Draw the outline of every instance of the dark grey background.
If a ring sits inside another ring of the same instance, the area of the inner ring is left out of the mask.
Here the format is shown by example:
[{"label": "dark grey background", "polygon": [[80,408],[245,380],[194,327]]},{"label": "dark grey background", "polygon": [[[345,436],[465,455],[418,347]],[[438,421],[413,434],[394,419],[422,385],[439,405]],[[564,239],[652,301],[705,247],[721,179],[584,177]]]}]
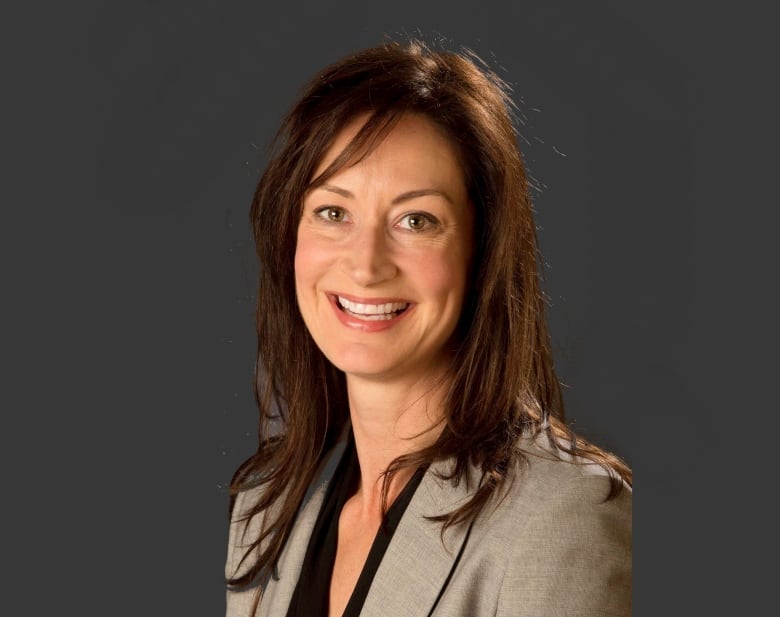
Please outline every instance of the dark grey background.
[{"label": "dark grey background", "polygon": [[776,80],[769,19],[743,4],[737,14],[708,3],[544,2],[484,2],[468,6],[446,2],[338,3],[296,2],[273,4],[192,0],[187,2],[31,3],[2,19],[4,172],[3,187],[3,464],[6,489],[3,502],[4,604],[3,614],[220,615],[223,610],[222,568],[226,543],[227,482],[255,444],[255,411],[251,390],[255,261],[246,219],[250,200],[274,128],[308,76],[341,55],[391,36],[418,35],[473,49],[511,83],[522,120],[522,145],[533,178],[556,358],[574,428],[625,458],[635,469],[635,615],[724,614],[757,605],[768,576],[752,570],[752,556],[767,549],[759,528],[771,518],[759,501],[755,473],[764,463],[761,417],[774,410],[760,390],[775,374],[769,357],[772,277],[758,271],[769,264],[772,227],[758,216],[776,209],[777,196],[761,184],[776,177],[775,137],[769,121]]}]

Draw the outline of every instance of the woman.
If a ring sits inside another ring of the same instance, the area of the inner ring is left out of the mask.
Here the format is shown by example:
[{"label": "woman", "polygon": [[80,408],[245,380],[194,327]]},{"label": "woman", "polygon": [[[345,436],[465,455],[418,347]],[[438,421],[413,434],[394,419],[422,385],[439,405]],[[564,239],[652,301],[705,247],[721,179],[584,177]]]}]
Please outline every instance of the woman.
[{"label": "woman", "polygon": [[283,122],[272,157],[259,183],[250,214],[261,267],[257,317],[258,336],[257,399],[261,414],[259,449],[236,472],[233,482],[227,569],[227,616],[262,615],[444,615],[629,615],[631,608],[631,471],[618,458],[576,436],[566,427],[559,384],[554,371],[537,268],[537,247],[530,199],[504,83],[469,55],[432,51],[419,42],[386,44],[345,58],[316,76]]}]

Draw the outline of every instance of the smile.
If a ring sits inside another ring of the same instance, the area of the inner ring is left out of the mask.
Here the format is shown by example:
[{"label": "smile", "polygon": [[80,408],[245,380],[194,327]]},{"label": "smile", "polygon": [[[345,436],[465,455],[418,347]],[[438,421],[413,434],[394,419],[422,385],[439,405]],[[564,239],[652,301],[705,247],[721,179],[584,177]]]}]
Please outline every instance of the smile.
[{"label": "smile", "polygon": [[392,302],[368,303],[354,302],[342,296],[336,296],[336,302],[338,307],[347,314],[357,319],[368,321],[380,321],[393,319],[402,313],[409,307],[409,303],[400,301]]}]

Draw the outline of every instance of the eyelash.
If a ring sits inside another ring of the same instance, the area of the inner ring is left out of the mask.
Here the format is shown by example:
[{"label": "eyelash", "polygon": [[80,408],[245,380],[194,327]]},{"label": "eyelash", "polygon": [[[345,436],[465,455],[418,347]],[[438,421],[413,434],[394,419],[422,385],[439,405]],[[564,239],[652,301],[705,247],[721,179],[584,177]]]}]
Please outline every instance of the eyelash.
[{"label": "eyelash", "polygon": [[[428,231],[440,223],[437,218],[429,214],[422,212],[410,212],[401,217],[398,224],[404,231],[415,233],[420,233]],[[343,207],[335,206],[322,206],[314,210],[314,215],[327,224],[342,224],[343,220],[333,220],[329,217],[331,212],[339,213],[342,217],[346,218],[346,212]],[[423,219],[424,225],[422,229],[414,229],[409,225],[401,225],[401,222],[409,219],[412,217],[419,217]]]}]

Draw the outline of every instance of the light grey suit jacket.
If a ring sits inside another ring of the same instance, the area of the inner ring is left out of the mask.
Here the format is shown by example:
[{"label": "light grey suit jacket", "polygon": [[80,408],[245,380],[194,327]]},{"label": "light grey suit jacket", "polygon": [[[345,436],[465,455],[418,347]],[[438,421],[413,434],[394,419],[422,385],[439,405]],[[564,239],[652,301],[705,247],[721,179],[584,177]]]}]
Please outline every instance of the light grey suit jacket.
[{"label": "light grey suit jacket", "polygon": [[[442,544],[441,524],[427,521],[424,517],[450,512],[470,498],[479,481],[476,473],[456,487],[435,477],[434,470],[446,468],[447,463],[433,465],[423,478],[395,532],[375,576],[360,615],[367,617],[581,617],[630,616],[632,597],[632,491],[627,486],[616,499],[604,502],[610,482],[599,466],[570,464],[550,456],[545,438],[523,438],[518,445],[528,454],[529,466],[519,468],[519,474],[503,498],[488,505],[472,523],[447,530]],[[278,577],[266,580],[257,614],[263,617],[284,617],[297,581],[308,544],[325,492],[345,447],[342,442],[329,454],[307,496],[279,562]],[[237,496],[230,528],[226,575],[234,576],[245,547],[261,525],[256,516],[248,525],[236,518],[257,499],[256,488]],[[248,617],[255,590],[227,591],[227,617]]]}]

